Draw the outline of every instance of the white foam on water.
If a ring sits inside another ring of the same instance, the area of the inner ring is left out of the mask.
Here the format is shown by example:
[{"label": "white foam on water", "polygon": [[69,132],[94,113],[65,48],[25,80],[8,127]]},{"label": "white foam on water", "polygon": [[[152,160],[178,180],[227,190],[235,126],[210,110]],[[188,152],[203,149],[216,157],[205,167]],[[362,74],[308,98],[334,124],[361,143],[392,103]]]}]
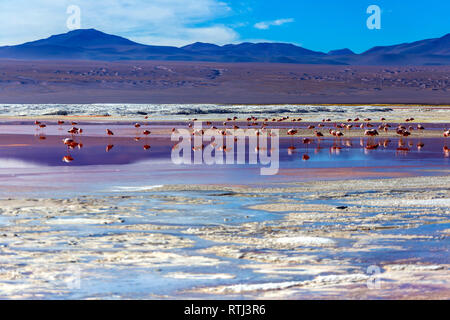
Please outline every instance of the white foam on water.
[{"label": "white foam on water", "polygon": [[400,206],[398,207],[407,206],[429,206],[446,207],[450,207],[450,198],[439,198],[437,199],[382,199],[374,201],[366,201],[365,205],[366,204],[370,205],[385,206]]},{"label": "white foam on water", "polygon": [[331,245],[335,244],[335,241],[331,239],[321,237],[299,236],[297,237],[284,237],[275,239],[275,243],[276,242],[280,244],[297,245]]},{"label": "white foam on water", "polygon": [[95,115],[107,115],[113,117],[135,117],[147,114],[153,118],[177,115],[180,120],[183,116],[188,117],[194,115],[198,117],[205,116],[231,114],[239,114],[272,115],[309,113],[314,114],[322,113],[339,114],[362,112],[388,112],[393,110],[388,107],[362,106],[345,106],[289,105],[230,105],[208,104],[89,104],[85,105],[73,104],[14,104],[6,105],[0,105],[0,116],[33,116],[56,115],[82,115],[86,116]]},{"label": "white foam on water", "polygon": [[146,191],[164,187],[164,185],[152,185],[150,186],[139,186],[135,187],[127,186],[117,186],[115,187],[111,190],[109,191],[118,192],[131,192]]},{"label": "white foam on water", "polygon": [[0,169],[6,169],[25,168],[35,168],[42,167],[31,162],[21,161],[22,160],[8,159],[0,159]]},{"label": "white foam on water", "polygon": [[45,222],[48,224],[53,225],[85,225],[108,224],[113,222],[115,221],[105,219],[87,218],[69,218],[65,219],[61,218],[56,218],[58,219],[51,219]]},{"label": "white foam on water", "polygon": [[281,290],[288,289],[293,287],[314,286],[318,286],[341,285],[358,282],[365,281],[370,277],[364,274],[349,274],[347,275],[332,275],[318,276],[311,280],[301,281],[270,282],[266,283],[248,284],[240,284],[222,287],[218,288],[218,292],[222,293],[226,293],[230,292],[235,293],[239,293],[261,291],[266,291]]}]

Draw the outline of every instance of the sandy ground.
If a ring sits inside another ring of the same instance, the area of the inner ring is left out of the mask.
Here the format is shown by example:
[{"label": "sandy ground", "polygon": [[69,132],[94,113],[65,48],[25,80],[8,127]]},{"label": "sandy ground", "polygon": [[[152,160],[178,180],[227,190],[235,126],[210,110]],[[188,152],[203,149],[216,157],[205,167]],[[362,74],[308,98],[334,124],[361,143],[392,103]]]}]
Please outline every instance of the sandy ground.
[{"label": "sandy ground", "polygon": [[104,62],[86,61],[22,61],[2,60],[0,66],[3,71],[0,75],[0,103],[253,103],[311,103],[315,104],[332,103],[383,103],[450,104],[448,66],[394,67],[344,66],[280,64],[143,61]]}]

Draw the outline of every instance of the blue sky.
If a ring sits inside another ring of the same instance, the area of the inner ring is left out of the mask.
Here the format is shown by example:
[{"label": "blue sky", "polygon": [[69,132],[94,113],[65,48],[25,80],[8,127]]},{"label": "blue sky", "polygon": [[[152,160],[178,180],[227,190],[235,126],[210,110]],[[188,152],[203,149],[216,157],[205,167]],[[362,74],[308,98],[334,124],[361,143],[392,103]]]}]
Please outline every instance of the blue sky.
[{"label": "blue sky", "polygon": [[[450,31],[450,0],[429,0],[425,1],[409,0],[260,0],[98,0],[16,0],[12,1],[0,0],[0,45],[13,45],[68,31],[66,21],[69,16],[66,11],[69,5],[78,5],[81,10],[81,28],[95,28],[105,32],[121,35],[142,43],[150,44],[179,46],[198,41],[222,44],[248,41],[257,42],[290,42],[313,50],[326,51],[347,47],[357,52],[361,52],[377,45],[386,45],[442,36]],[[368,5],[378,5],[381,9],[381,30],[369,30],[366,25],[366,21],[369,16],[366,12]]]}]

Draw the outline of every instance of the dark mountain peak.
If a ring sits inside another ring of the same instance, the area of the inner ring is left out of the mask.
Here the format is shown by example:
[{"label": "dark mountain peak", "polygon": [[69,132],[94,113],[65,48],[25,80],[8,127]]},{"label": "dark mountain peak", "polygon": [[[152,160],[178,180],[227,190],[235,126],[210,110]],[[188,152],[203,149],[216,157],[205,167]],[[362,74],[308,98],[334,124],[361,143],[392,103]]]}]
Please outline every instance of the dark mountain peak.
[{"label": "dark mountain peak", "polygon": [[77,35],[81,34],[88,35],[105,35],[107,34],[94,28],[88,28],[86,29],[78,29],[72,30],[66,33],[68,35]]},{"label": "dark mountain peak", "polygon": [[227,44],[222,46],[222,48],[226,49],[231,48],[246,48],[251,47],[255,45],[255,43],[249,42],[241,42],[243,43],[233,44]]},{"label": "dark mountain peak", "polygon": [[437,56],[446,56],[446,60],[449,60],[450,50],[450,33],[443,36],[444,37],[421,40],[413,42],[387,46],[378,46],[370,49],[363,53],[362,56],[370,56],[387,57],[390,59],[394,58],[401,61],[402,59],[406,61],[406,56],[414,56],[416,60],[419,55],[429,60],[433,64],[433,59]]},{"label": "dark mountain peak", "polygon": [[328,55],[334,56],[345,55],[355,55],[355,53],[351,50],[347,48],[343,48],[345,49],[332,50],[328,52]]},{"label": "dark mountain peak", "polygon": [[288,43],[265,42],[257,43],[245,42],[238,44],[231,44],[223,46],[222,48],[239,53],[254,54],[281,55],[286,57],[293,56],[313,56],[326,55],[321,52],[317,52],[301,47]]},{"label": "dark mountain peak", "polygon": [[198,42],[196,42],[194,43],[180,48],[182,49],[192,51],[196,51],[215,50],[220,49],[221,47],[217,45],[208,43]]},{"label": "dark mountain peak", "polygon": [[45,45],[70,47],[97,48],[111,46],[123,46],[140,45],[123,37],[108,34],[94,29],[77,29],[66,33],[52,36],[46,39],[30,42],[23,45],[28,46],[40,46]]},{"label": "dark mountain peak", "polygon": [[446,44],[450,44],[450,33],[449,33],[438,39],[437,40],[441,43]]},{"label": "dark mountain peak", "polygon": [[233,44],[228,44],[223,46],[223,48],[233,48],[231,47],[238,48],[242,48],[257,47],[264,48],[262,47],[268,48],[283,47],[287,47],[296,48],[298,47],[294,45],[289,43],[285,43],[267,42],[261,42],[257,43],[249,42],[241,42],[243,43]]}]

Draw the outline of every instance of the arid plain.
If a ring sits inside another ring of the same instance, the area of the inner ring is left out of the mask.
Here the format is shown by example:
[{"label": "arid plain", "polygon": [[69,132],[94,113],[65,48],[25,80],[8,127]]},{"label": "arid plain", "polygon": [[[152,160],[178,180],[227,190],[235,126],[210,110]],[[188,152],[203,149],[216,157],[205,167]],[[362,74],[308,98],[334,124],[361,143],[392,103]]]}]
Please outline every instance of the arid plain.
[{"label": "arid plain", "polygon": [[30,61],[0,60],[0,103],[161,103],[278,104],[416,104],[450,104],[450,66],[389,67],[369,66],[350,66],[242,63],[132,61],[112,62],[84,61]]}]

